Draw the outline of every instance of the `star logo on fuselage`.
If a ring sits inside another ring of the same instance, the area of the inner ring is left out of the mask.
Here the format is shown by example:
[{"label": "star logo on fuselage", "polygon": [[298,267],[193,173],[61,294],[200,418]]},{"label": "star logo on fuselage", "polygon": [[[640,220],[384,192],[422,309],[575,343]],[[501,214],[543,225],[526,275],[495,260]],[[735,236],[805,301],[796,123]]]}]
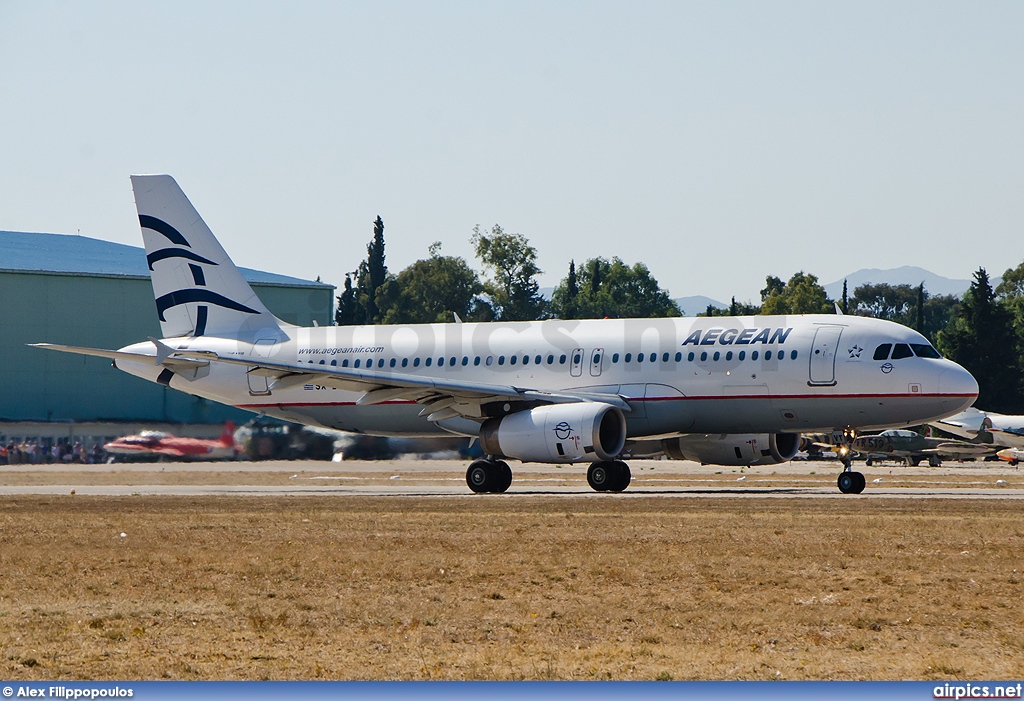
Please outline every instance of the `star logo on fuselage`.
[{"label": "star logo on fuselage", "polygon": [[858,345],[855,345],[849,349],[849,358],[859,358],[863,348]]}]

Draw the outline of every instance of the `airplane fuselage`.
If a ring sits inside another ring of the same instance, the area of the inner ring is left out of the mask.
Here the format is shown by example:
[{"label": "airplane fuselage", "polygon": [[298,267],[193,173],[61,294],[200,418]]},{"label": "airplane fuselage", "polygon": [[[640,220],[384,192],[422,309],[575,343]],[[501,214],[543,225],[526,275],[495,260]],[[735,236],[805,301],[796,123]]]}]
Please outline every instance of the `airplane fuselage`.
[{"label": "airplane fuselage", "polygon": [[[935,356],[873,360],[874,350],[882,344],[928,344],[918,333],[891,322],[852,316],[776,316],[519,322],[305,328],[283,327],[286,338],[241,340],[198,336],[164,340],[175,350],[212,351],[226,357],[255,358],[316,366],[506,385],[551,391],[575,390],[622,396],[629,405],[625,415],[629,438],[695,433],[792,432],[825,431],[841,427],[868,429],[915,425],[960,411],[974,400],[977,384],[959,365]],[[308,380],[296,385],[248,372],[244,366],[218,365],[173,374],[151,364],[117,361],[118,368],[185,392],[279,418],[335,429],[390,436],[475,435],[476,423],[460,417],[446,421],[428,421],[415,401],[401,399],[359,406],[360,393]],[[121,350],[152,355],[154,345],[142,342]]]}]

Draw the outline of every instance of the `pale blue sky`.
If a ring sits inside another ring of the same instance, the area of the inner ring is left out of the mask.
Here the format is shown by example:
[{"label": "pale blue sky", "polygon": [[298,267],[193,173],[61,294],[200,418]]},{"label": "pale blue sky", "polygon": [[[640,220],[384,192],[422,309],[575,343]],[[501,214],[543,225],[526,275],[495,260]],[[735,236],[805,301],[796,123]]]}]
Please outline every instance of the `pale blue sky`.
[{"label": "pale blue sky", "polygon": [[967,278],[980,264],[996,275],[1024,259],[1024,3],[863,2],[676,3],[294,2],[0,2],[0,229],[75,233],[141,246],[128,174],[166,172],[175,176],[238,265],[336,283],[363,258],[376,215],[385,219],[388,265],[396,272],[442,240],[444,252],[473,258],[468,239],[475,224],[522,233],[538,248],[544,286],[558,283],[569,263],[597,255],[644,261],[673,296],[755,299],[767,273],[787,277],[801,268],[828,282],[859,268],[918,265],[948,277]]}]

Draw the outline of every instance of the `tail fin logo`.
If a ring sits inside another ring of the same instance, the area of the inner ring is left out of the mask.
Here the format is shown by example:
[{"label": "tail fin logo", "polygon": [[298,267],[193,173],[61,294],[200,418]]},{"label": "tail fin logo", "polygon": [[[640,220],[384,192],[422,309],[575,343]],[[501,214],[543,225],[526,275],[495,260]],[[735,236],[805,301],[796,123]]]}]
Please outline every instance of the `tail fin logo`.
[{"label": "tail fin logo", "polygon": [[[169,309],[183,304],[201,302],[245,313],[258,314],[261,313],[208,289],[180,289],[161,296],[156,299],[156,304],[160,321],[166,321],[165,312]],[[139,214],[140,226],[156,232],[168,239],[171,243],[191,249],[189,242],[178,230],[169,224],[153,216]],[[216,266],[218,264],[192,251],[175,248],[163,248],[147,255],[148,266],[151,272],[155,263],[166,259],[181,258],[199,263]],[[202,305],[198,307],[194,336],[204,336],[208,318],[208,306]],[[188,263],[196,287],[206,287],[205,274],[200,266]]]}]

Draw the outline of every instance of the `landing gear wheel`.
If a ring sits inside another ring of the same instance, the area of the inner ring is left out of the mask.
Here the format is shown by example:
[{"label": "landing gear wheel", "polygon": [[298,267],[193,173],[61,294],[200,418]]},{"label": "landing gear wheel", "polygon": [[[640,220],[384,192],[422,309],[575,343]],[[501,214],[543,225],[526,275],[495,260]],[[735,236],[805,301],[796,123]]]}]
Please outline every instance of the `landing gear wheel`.
[{"label": "landing gear wheel", "polygon": [[930,456],[928,461],[929,467],[937,467],[941,466],[941,459],[937,456]]},{"label": "landing gear wheel", "polygon": [[476,460],[467,469],[466,478],[467,484],[472,491],[478,493],[504,493],[512,483],[512,473],[508,464],[503,461]]},{"label": "landing gear wheel", "polygon": [[587,480],[590,486],[596,491],[609,491],[616,482],[615,476],[617,472],[612,462],[601,461],[591,464],[587,473]]},{"label": "landing gear wheel", "polygon": [[504,493],[511,486],[513,479],[512,471],[507,463],[503,461],[497,461],[495,464],[496,478],[494,487],[491,491],[494,493]]},{"label": "landing gear wheel", "polygon": [[838,476],[837,485],[840,491],[845,494],[858,494],[862,492],[867,484],[863,473],[848,471],[844,471]]},{"label": "landing gear wheel", "polygon": [[865,459],[865,465],[869,467],[873,465],[873,460],[870,456]]},{"label": "landing gear wheel", "polygon": [[614,485],[610,487],[610,491],[621,492],[625,490],[629,485],[631,481],[631,473],[627,464],[621,461],[614,461],[610,464],[614,467],[615,477]]},{"label": "landing gear wheel", "polygon": [[477,460],[472,463],[467,470],[466,477],[467,484],[472,491],[476,493],[484,493],[489,491],[491,479],[491,463],[485,460]]}]

